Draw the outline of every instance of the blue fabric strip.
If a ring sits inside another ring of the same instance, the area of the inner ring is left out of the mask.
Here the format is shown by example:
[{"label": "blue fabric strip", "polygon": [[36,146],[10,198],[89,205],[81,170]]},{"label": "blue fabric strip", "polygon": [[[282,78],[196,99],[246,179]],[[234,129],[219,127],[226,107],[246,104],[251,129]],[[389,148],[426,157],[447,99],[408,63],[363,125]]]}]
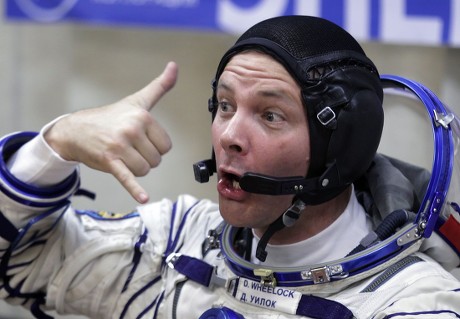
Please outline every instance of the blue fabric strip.
[{"label": "blue fabric strip", "polygon": [[5,217],[1,211],[0,214],[0,237],[1,237],[11,243],[17,237],[18,233],[18,231],[14,225],[6,218]]},{"label": "blue fabric strip", "polygon": [[179,256],[174,263],[174,269],[188,278],[204,286],[208,287],[214,270],[214,267],[207,263],[202,260],[193,257],[187,256]]},{"label": "blue fabric strip", "polygon": [[164,296],[164,291],[160,294],[159,299],[156,305],[154,314],[153,319],[156,319],[157,317],[159,308],[163,300]]},{"label": "blue fabric strip", "polygon": [[134,294],[132,295],[125,305],[120,315],[120,319],[126,318],[125,317],[125,316],[129,308],[134,301],[142,294],[148,289],[152,286],[156,284],[161,278],[159,275],[158,277],[156,277],[151,281],[147,283],[147,284]]},{"label": "blue fabric strip", "polygon": [[135,245],[134,249],[134,253],[132,263],[133,265],[126,281],[122,290],[122,292],[126,291],[132,279],[141,259],[143,251],[142,247],[145,243],[148,236],[148,231],[146,228],[139,238]]},{"label": "blue fabric strip", "polygon": [[9,266],[10,259],[16,249],[21,246],[21,242],[27,233],[30,231],[34,224],[58,212],[58,216],[50,228],[40,233],[37,232],[29,238],[26,244],[32,243],[42,239],[39,239],[53,229],[62,217],[68,206],[68,203],[67,206],[54,208],[43,213],[31,219],[28,224],[19,230],[17,235],[11,243],[9,247],[4,253],[0,262],[0,278],[2,278],[4,284],[4,288],[11,296],[15,297],[37,299],[44,298],[44,292],[38,292],[22,293],[20,288],[22,284],[20,284],[13,288],[10,284],[10,280],[11,276],[8,275]]},{"label": "blue fabric strip", "polygon": [[317,319],[349,319],[353,318],[353,313],[345,306],[335,301],[315,296],[309,295],[302,295],[296,314],[302,316],[306,316]]},{"label": "blue fabric strip", "polygon": [[66,199],[72,195],[73,191],[77,189],[79,185],[79,175],[77,171],[57,185],[50,187],[37,187],[25,183],[13,176],[8,169],[6,164],[8,160],[19,148],[37,135],[35,132],[20,132],[8,136],[0,140],[0,177],[2,181],[0,186],[0,190],[8,196],[17,202],[27,206],[38,207],[49,207],[61,205]]},{"label": "blue fabric strip", "polygon": [[434,318],[441,314],[450,314],[451,316],[455,316],[456,318],[460,318],[460,314],[450,310],[441,310],[437,311],[431,311],[411,312],[404,312],[394,313],[386,316],[384,319],[397,318],[399,317],[404,318],[413,318],[420,315],[423,318],[427,318],[427,315],[431,315],[433,319]]},{"label": "blue fabric strip", "polygon": [[175,252],[177,248],[178,241],[180,236],[186,220],[187,220],[188,215],[192,210],[200,201],[197,201],[190,207],[188,209],[185,213],[178,228],[178,230],[173,239],[172,240],[173,236],[174,222],[176,214],[177,207],[177,203],[174,203],[173,210],[173,212],[171,220],[171,225],[167,247],[164,253],[164,256],[167,256],[173,252]]}]

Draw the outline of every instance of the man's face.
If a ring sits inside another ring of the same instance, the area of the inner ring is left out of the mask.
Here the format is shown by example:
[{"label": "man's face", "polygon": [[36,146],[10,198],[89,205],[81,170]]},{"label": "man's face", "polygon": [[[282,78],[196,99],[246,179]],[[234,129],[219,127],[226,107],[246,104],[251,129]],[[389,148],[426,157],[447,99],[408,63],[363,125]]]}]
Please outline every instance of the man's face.
[{"label": "man's face", "polygon": [[252,172],[279,177],[286,176],[305,176],[309,165],[310,154],[308,125],[302,103],[299,86],[282,65],[268,55],[253,51],[248,51],[234,56],[226,66],[218,82],[217,90],[218,110],[212,126],[212,138],[217,164],[219,201],[221,214],[229,224],[240,227],[249,227],[262,230],[279,217],[284,210],[290,206],[293,195],[276,196],[261,195],[244,192],[239,186],[238,178],[246,172]]}]

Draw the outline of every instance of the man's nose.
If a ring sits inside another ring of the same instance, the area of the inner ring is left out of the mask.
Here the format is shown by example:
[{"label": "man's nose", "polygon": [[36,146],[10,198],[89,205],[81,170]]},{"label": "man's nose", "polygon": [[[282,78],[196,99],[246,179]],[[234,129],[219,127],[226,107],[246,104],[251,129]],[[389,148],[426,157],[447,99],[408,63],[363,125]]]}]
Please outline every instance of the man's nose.
[{"label": "man's nose", "polygon": [[220,140],[221,146],[228,152],[232,152],[239,153],[241,156],[247,152],[249,143],[248,138],[250,131],[249,123],[247,116],[237,113],[227,122],[227,124],[221,135]]}]

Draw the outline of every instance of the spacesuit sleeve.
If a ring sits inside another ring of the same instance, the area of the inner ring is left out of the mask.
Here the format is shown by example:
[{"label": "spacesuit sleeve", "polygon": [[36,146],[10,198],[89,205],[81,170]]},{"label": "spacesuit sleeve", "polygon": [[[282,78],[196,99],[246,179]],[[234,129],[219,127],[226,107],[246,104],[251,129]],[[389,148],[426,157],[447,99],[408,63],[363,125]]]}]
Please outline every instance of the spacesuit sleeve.
[{"label": "spacesuit sleeve", "polygon": [[[12,174],[7,164],[8,160],[24,145],[36,137],[36,133],[22,132],[6,136],[0,140],[0,244],[0,297],[10,303],[23,305],[28,308],[39,318],[48,318],[42,313],[48,309],[55,309],[59,313],[81,314],[93,318],[111,318],[115,310],[120,308],[120,300],[131,300],[125,295],[134,291],[133,286],[142,284],[160,275],[161,256],[150,256],[148,275],[139,272],[146,267],[138,265],[147,261],[146,257],[140,263],[140,256],[148,234],[137,212],[119,215],[106,212],[84,211],[76,211],[71,207],[69,198],[79,189],[79,174],[77,169],[60,168],[51,175],[60,182],[44,186],[39,181],[48,180],[42,176],[35,180],[37,174],[26,174],[36,182],[25,182]],[[33,170],[33,163],[29,163],[28,170]],[[21,154],[22,160],[28,154]],[[34,160],[31,154],[30,161]]]},{"label": "spacesuit sleeve", "polygon": [[[60,183],[73,173],[78,168],[78,162],[65,160],[51,148],[45,140],[44,135],[55,123],[61,119],[65,115],[55,119],[43,127],[39,134],[23,145],[15,152],[9,156],[6,162],[8,170],[11,174],[24,183],[31,184],[36,186],[45,187],[55,185]],[[25,135],[25,133],[12,135],[17,137],[21,135]],[[27,134],[34,135],[32,132]]]}]

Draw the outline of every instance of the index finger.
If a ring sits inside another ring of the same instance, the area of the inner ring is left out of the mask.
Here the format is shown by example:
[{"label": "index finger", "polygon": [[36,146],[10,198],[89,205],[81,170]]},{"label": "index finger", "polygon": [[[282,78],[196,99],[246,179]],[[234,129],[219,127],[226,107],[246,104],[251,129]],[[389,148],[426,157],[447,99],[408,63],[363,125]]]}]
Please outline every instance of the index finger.
[{"label": "index finger", "polygon": [[173,88],[177,80],[178,68],[176,62],[169,62],[161,74],[146,86],[135,94],[144,101],[142,107],[149,111],[153,108],[153,107],[160,99],[160,98],[172,88]]},{"label": "index finger", "polygon": [[115,160],[110,163],[110,172],[121,184],[130,194],[138,203],[145,204],[149,200],[149,196],[142,186],[138,183],[134,175],[123,162],[122,160]]}]

